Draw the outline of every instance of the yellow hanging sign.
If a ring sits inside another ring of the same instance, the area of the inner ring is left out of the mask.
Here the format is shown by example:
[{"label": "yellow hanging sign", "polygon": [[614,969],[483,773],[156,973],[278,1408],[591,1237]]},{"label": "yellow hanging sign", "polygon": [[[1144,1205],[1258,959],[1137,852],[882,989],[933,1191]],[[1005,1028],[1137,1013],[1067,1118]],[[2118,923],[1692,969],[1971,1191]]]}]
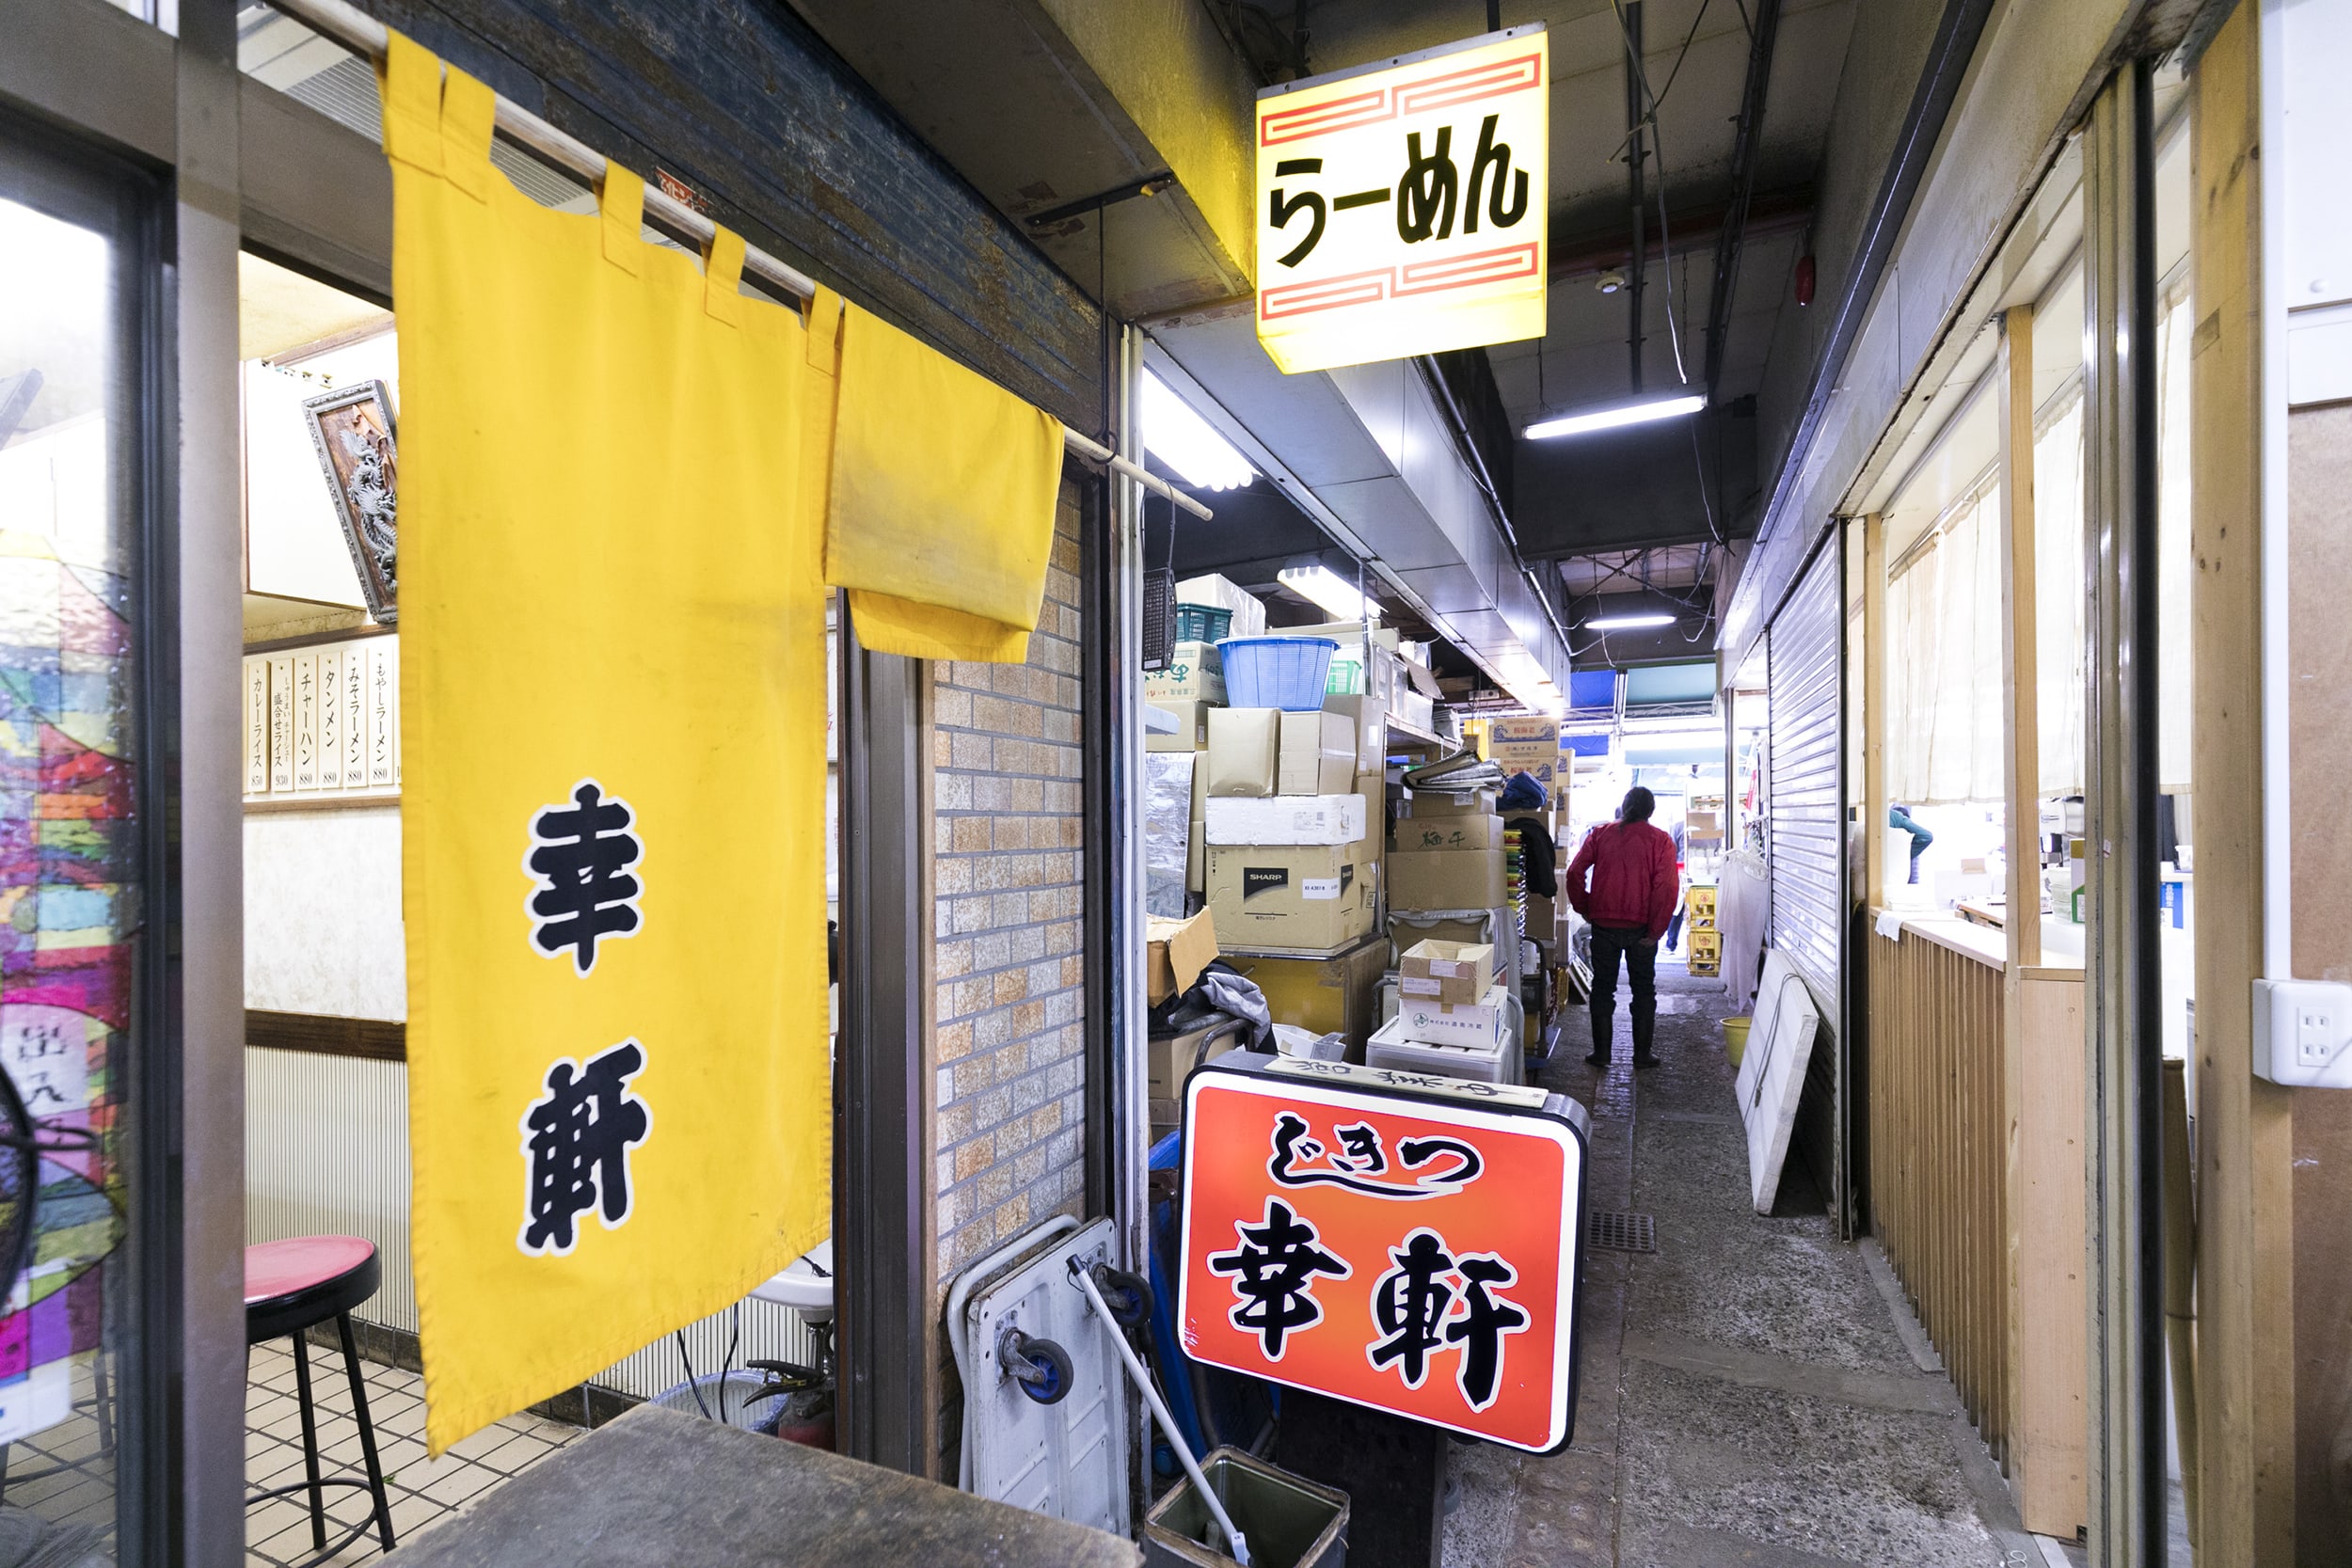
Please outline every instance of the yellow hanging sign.
[{"label": "yellow hanging sign", "polygon": [[1549,71],[1547,34],[1540,23],[1475,39],[1398,61],[1267,88],[1257,98],[1258,329],[1261,343],[1281,371],[1291,373],[1539,337],[1546,329]]},{"label": "yellow hanging sign", "polygon": [[432,1449],[576,1384],[680,1325],[732,1304],[829,1230],[831,1148],[822,849],[826,671],[821,560],[824,467],[806,450],[830,438],[830,398],[810,397],[809,338],[792,312],[739,294],[743,242],[722,230],[706,263],[641,241],[642,181],[614,166],[595,215],[542,209],[490,166],[490,92],[395,35],[383,86],[395,199],[393,287],[403,371],[400,539],[413,1243]]}]

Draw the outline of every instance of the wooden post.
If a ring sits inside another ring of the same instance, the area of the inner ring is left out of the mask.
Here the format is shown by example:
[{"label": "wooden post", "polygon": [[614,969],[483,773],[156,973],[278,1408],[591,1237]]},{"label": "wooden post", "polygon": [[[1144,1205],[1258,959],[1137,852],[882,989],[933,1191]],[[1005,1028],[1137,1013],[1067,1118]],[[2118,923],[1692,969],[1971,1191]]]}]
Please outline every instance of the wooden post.
[{"label": "wooden post", "polygon": [[2010,974],[2041,963],[2038,701],[2034,436],[2033,306],[2020,305],[2003,313],[1997,384],[2001,434],[1999,467],[2005,525],[2003,661],[2006,689],[2007,844],[2006,926]]},{"label": "wooden post", "polygon": [[1866,907],[1873,920],[1885,902],[1885,845],[1889,809],[1885,767],[1886,675],[1888,630],[1886,602],[1886,567],[1883,514],[1871,512],[1863,517],[1863,654],[1865,664],[1862,722],[1864,726],[1863,787]]},{"label": "wooden post", "polygon": [[2007,955],[2002,1053],[2006,1216],[2004,1305],[2012,1424],[2011,1472],[2021,1513],[2029,1530],[2067,1539],[2088,1519],[2088,1335],[2085,1326],[2083,970],[2041,966],[2037,554],[2032,306],[2004,311],[1996,385],[2001,441],[2003,639],[2007,876],[2005,930]]},{"label": "wooden post", "polygon": [[2197,800],[2211,803],[2197,820],[2196,1054],[2199,1251],[2196,1279],[2201,1563],[2287,1564],[2296,1560],[2292,1094],[2251,1074],[2251,984],[2263,972],[2264,856],[2261,701],[2262,376],[2260,7],[2238,5],[2191,70],[2192,256],[2197,320],[2192,345],[2193,704],[2192,767]]}]

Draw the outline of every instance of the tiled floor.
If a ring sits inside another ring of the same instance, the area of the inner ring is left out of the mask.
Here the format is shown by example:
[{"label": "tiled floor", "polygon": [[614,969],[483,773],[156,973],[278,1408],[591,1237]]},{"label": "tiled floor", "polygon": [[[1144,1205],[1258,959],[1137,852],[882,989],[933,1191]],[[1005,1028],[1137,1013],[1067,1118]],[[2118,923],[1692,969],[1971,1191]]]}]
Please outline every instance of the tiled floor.
[{"label": "tiled floor", "polygon": [[[426,1458],[421,1379],[416,1373],[363,1361],[368,1401],[386,1478],[395,1536],[402,1543],[581,1434],[581,1430],[525,1415],[510,1418],[455,1445],[437,1460]],[[300,1482],[304,1476],[295,1369],[287,1340],[253,1348],[249,1363],[246,1449],[248,1487],[272,1488]],[[323,1474],[362,1475],[360,1445],[341,1353],[310,1348],[310,1361]],[[308,1559],[314,1551],[307,1503],[298,1496],[253,1506],[247,1513],[247,1561],[251,1568],[278,1568]],[[365,1517],[370,1504],[365,1488],[328,1488],[329,1543]],[[382,1556],[373,1529],[332,1560],[335,1565],[362,1563]]]}]

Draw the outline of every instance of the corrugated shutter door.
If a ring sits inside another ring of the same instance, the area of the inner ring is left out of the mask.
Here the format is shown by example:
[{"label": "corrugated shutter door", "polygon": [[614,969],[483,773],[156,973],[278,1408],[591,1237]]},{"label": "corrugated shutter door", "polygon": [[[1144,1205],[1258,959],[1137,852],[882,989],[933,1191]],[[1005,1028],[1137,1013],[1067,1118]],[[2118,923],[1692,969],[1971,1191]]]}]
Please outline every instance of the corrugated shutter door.
[{"label": "corrugated shutter door", "polygon": [[1840,801],[1840,613],[1837,551],[1822,549],[1767,629],[1771,907],[1768,942],[1814,985],[1826,1024],[1836,1030],[1840,991],[1842,830]]}]

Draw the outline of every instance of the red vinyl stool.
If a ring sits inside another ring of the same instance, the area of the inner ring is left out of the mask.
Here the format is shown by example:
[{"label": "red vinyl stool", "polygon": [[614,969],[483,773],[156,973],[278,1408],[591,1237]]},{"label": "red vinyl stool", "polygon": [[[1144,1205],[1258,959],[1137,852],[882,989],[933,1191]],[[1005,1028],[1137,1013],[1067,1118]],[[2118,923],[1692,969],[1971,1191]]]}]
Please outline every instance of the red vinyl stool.
[{"label": "red vinyl stool", "polygon": [[[307,1480],[247,1494],[246,1506],[300,1492],[308,1494],[316,1555],[310,1562],[325,1561],[362,1536],[373,1523],[387,1554],[394,1548],[394,1535],[349,1314],[377,1291],[381,1270],[375,1245],[362,1238],[330,1235],[295,1238],[248,1245],[244,1256],[247,1345],[290,1336],[296,1372]],[[332,1317],[338,1325],[364,1459],[365,1477],[322,1477],[305,1330]],[[372,1513],[329,1547],[322,1490],[328,1486],[365,1487],[373,1497]]]}]

